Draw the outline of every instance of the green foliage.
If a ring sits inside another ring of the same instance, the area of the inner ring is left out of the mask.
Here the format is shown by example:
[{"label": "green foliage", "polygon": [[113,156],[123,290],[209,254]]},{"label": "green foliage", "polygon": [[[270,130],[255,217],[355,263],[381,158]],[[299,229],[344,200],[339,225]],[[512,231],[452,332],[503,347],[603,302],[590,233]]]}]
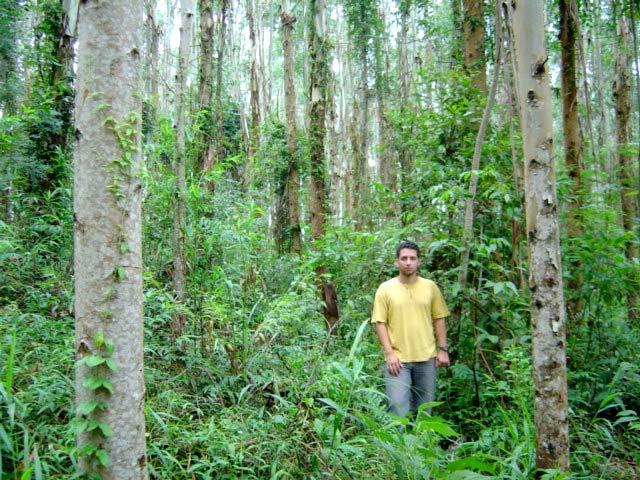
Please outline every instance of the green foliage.
[{"label": "green foliage", "polygon": [[[188,168],[186,240],[187,283],[186,302],[178,304],[173,297],[171,244],[174,174],[171,168],[175,140],[171,120],[162,117],[147,126],[146,163],[141,172],[144,196],[144,306],[147,445],[151,479],[382,478],[421,479],[636,478],[639,447],[640,381],[637,328],[625,323],[624,293],[639,289],[638,268],[622,254],[629,237],[619,225],[614,187],[583,193],[584,235],[562,239],[565,275],[582,275],[583,289],[566,292],[568,298],[584,298],[584,313],[569,326],[568,349],[572,473],[536,470],[531,377],[529,308],[522,232],[523,206],[512,177],[510,131],[491,126],[482,152],[468,288],[462,291],[457,283],[463,206],[467,196],[476,120],[483,103],[469,94],[469,80],[457,70],[437,68],[421,71],[415,87],[429,107],[388,112],[394,135],[389,150],[409,152],[411,166],[398,192],[374,184],[372,197],[361,206],[366,221],[359,232],[347,225],[328,226],[326,235],[298,259],[278,254],[273,247],[274,199],[283,195],[288,165],[284,124],[272,118],[262,124],[262,144],[253,160],[254,184],[246,187],[240,180],[246,158],[242,148],[239,107],[231,101],[224,105],[224,157],[203,180],[196,168]],[[97,350],[78,362],[92,372],[84,385],[97,395],[74,408],[71,265],[72,213],[68,152],[48,141],[65,133],[65,112],[58,100],[67,87],[54,68],[59,2],[38,3],[49,18],[37,24],[39,42],[31,60],[45,64],[24,107],[0,118],[1,189],[10,189],[12,212],[0,224],[0,479],[72,478],[78,456],[91,456],[97,468],[110,462],[101,442],[116,432],[100,419],[110,402],[113,343],[98,334],[94,340]],[[439,282],[451,307],[463,313],[449,322],[454,366],[440,372],[438,401],[412,421],[387,416],[380,372],[383,357],[368,321],[376,285],[394,275],[394,246],[402,239],[412,239],[424,247],[422,274]],[[376,2],[345,3],[352,37],[380,59]],[[317,265],[327,265],[326,277],[337,286],[342,320],[328,337],[314,276]],[[187,134],[189,162],[195,166],[199,132],[211,129],[214,118],[207,112]],[[310,140],[299,134],[302,186],[309,176]],[[188,319],[183,337],[172,340],[169,325],[176,312]],[[129,153],[133,146],[126,124],[108,122]],[[440,16],[422,26],[430,34],[448,31],[448,20]],[[560,170],[558,177],[561,206],[570,199],[569,178]],[[444,8],[434,2],[417,2],[425,19]],[[88,432],[99,440],[76,450],[74,436]],[[113,282],[126,280],[125,267],[113,265]],[[126,155],[113,168],[128,176]],[[118,239],[116,244],[123,255],[130,247]],[[211,192],[202,180],[216,184]]]}]

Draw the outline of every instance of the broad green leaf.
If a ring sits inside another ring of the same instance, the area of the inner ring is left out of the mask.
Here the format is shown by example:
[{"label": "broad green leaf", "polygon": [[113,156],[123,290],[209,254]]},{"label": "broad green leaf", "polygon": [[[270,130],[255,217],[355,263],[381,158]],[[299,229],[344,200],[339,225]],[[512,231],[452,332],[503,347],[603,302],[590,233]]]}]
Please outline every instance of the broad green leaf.
[{"label": "broad green leaf", "polygon": [[91,355],[84,358],[84,363],[88,366],[92,368],[94,368],[106,362],[105,358],[99,355]]},{"label": "broad green leaf", "polygon": [[101,465],[106,468],[110,466],[110,461],[109,457],[107,453],[104,449],[100,449],[96,450],[95,455]]}]

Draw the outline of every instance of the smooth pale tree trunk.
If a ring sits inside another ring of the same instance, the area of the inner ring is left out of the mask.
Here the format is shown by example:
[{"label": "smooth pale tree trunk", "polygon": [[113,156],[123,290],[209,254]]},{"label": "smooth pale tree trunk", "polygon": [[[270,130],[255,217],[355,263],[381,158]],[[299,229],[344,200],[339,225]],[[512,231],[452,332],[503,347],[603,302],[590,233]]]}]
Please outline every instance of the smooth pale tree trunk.
[{"label": "smooth pale tree trunk", "polygon": [[[79,15],[75,121],[76,141],[74,156],[74,217],[75,349],[78,366],[76,370],[76,408],[80,419],[97,421],[108,427],[77,435],[79,449],[96,448],[104,452],[79,457],[79,468],[81,473],[97,473],[104,480],[136,480],[146,478],[145,420],[144,415],[143,337],[141,227],[141,206],[142,194],[140,170],[142,92],[140,51],[143,15],[142,0],[116,0],[105,2],[87,0],[81,3]],[[91,377],[103,379],[111,385],[111,392],[103,387],[93,388]],[[104,363],[95,366],[91,359],[108,358],[113,368]],[[103,402],[104,408],[90,409],[91,402]],[[105,436],[104,430],[113,432],[111,436]]]},{"label": "smooth pale tree trunk", "polygon": [[186,214],[186,170],[185,133],[186,128],[185,115],[188,100],[187,79],[189,70],[193,28],[193,13],[194,7],[193,0],[181,0],[181,16],[180,39],[176,77],[175,128],[176,139],[174,159],[174,172],[176,176],[176,182],[174,196],[173,235],[173,284],[175,299],[179,306],[172,319],[172,334],[174,338],[180,337],[184,333],[186,318],[182,308],[185,300],[186,281],[185,248]]},{"label": "smooth pale tree trunk", "polygon": [[[638,192],[634,189],[633,157],[629,149],[629,122],[631,111],[631,88],[629,76],[630,65],[629,48],[629,30],[628,19],[620,13],[618,20],[618,31],[616,49],[614,96],[616,111],[616,138],[618,151],[619,173],[621,188],[621,200],[622,222],[625,231],[631,234],[632,240],[627,242],[625,252],[627,259],[632,262],[638,257],[637,240],[635,229],[635,196]],[[631,322],[637,324],[640,319],[640,292],[629,292],[627,296],[628,317]]]},{"label": "smooth pale tree trunk", "polygon": [[[324,194],[326,177],[325,159],[326,115],[327,90],[329,77],[328,52],[327,40],[325,36],[326,26],[325,20],[326,10],[325,0],[310,0],[309,4],[310,10],[309,54],[310,66],[310,89],[309,93],[310,103],[309,139],[310,145],[310,206],[312,237],[315,242],[319,241],[324,235],[326,218],[327,214]],[[336,290],[334,285],[323,278],[327,270],[325,265],[321,265],[316,268],[316,273],[321,292],[321,297],[324,304],[323,312],[330,332],[332,332],[339,319],[339,315]]]},{"label": "smooth pale tree trunk", "polygon": [[473,235],[474,211],[475,199],[477,191],[478,181],[478,174],[486,129],[488,125],[491,111],[495,100],[500,70],[500,64],[502,60],[502,29],[500,12],[497,8],[495,17],[496,21],[495,57],[492,82],[488,100],[485,106],[482,118],[476,138],[472,161],[469,190],[469,194],[465,203],[465,212],[462,245],[463,249],[461,257],[461,267],[459,277],[460,290],[462,290],[466,287],[471,244],[471,240]]},{"label": "smooth pale tree trunk", "polygon": [[212,116],[211,107],[212,85],[213,39],[214,34],[213,27],[213,0],[198,0],[199,22],[200,51],[198,61],[198,108],[202,123],[201,127],[201,135],[198,156],[201,170],[205,173],[211,170],[213,165],[214,153],[214,148],[212,138],[211,120]]},{"label": "smooth pale tree trunk", "polygon": [[[577,26],[577,6],[574,0],[559,0],[560,26],[562,102],[564,153],[565,164],[571,183],[570,199],[567,206],[568,210],[567,228],[570,241],[581,236],[583,232],[581,211],[581,177],[582,167],[580,127],[578,113],[578,98],[576,56]],[[580,292],[582,284],[582,276],[579,272],[582,262],[576,260],[571,262],[571,275],[568,282],[569,291],[575,294]],[[584,306],[582,299],[579,295],[571,299],[567,305],[570,319],[576,319],[580,317]]]},{"label": "smooth pale tree trunk", "polygon": [[294,69],[294,55],[293,36],[295,17],[289,14],[288,0],[282,0],[281,22],[282,34],[282,44],[284,59],[284,82],[285,112],[287,128],[286,139],[289,168],[287,181],[288,197],[289,226],[291,239],[289,252],[300,255],[302,250],[299,199],[299,178],[297,156],[297,132],[296,109],[296,99]]},{"label": "smooth pale tree trunk", "polygon": [[536,465],[540,468],[558,468],[565,471],[569,468],[568,420],[566,365],[566,326],[559,238],[558,209],[555,186],[552,110],[548,58],[544,37],[544,2],[540,0],[512,0],[517,72],[521,110],[521,122],[524,152],[526,221],[529,256],[529,285],[531,293],[532,363],[534,390],[534,415],[536,431]]},{"label": "smooth pale tree trunk", "polygon": [[471,80],[471,85],[481,91],[482,97],[486,97],[487,93],[486,76],[486,65],[484,51],[485,32],[484,31],[484,0],[462,0],[463,8],[463,36],[464,40],[463,45],[463,62],[465,69]]}]

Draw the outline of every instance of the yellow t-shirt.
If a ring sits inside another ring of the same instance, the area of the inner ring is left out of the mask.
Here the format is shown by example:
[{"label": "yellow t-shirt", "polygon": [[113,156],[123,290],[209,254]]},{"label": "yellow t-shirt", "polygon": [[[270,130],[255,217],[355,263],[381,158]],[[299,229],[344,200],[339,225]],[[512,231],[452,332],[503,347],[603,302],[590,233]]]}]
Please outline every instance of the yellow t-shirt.
[{"label": "yellow t-shirt", "polygon": [[376,292],[371,320],[372,323],[380,322],[386,324],[389,337],[393,349],[400,361],[407,362],[427,361],[437,355],[433,324],[433,319],[443,318],[449,315],[449,310],[437,285],[433,281],[419,277],[414,284],[404,284],[395,278],[382,283]]}]

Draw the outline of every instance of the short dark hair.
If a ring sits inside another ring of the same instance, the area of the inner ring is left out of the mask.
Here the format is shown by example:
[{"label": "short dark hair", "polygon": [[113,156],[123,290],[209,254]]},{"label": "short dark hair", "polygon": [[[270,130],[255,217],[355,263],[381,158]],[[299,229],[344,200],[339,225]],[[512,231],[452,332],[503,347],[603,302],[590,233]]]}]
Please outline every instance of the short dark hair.
[{"label": "short dark hair", "polygon": [[398,246],[396,250],[396,258],[399,258],[400,252],[403,249],[411,249],[416,251],[417,253],[417,257],[420,257],[420,250],[419,246],[415,243],[410,241],[402,241]]}]

